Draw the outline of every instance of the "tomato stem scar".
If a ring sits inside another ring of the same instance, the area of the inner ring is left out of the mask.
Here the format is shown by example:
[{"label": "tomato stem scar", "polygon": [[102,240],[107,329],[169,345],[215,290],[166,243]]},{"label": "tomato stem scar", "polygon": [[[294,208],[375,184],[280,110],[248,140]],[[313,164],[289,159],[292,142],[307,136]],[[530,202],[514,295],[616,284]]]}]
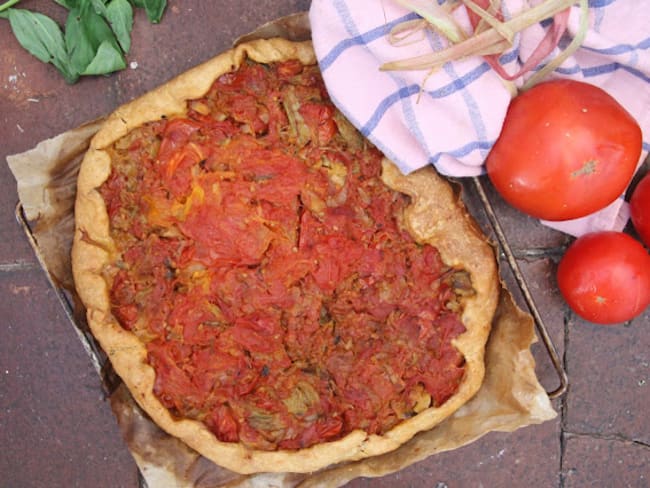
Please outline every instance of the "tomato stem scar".
[{"label": "tomato stem scar", "polygon": [[597,160],[591,159],[584,163],[582,167],[576,170],[571,173],[571,178],[576,178],[580,176],[593,174],[596,173],[597,165]]}]

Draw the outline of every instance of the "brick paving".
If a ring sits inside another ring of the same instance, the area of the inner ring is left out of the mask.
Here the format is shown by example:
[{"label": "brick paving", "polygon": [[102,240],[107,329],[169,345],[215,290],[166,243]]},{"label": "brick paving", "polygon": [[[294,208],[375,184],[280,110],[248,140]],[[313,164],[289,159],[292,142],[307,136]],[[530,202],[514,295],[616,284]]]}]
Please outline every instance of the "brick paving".
[{"label": "brick paving", "polygon": [[[139,483],[135,465],[121,438],[109,405],[103,395],[97,375],[13,214],[17,198],[14,179],[3,159],[8,155],[24,151],[41,141],[93,119],[228,47],[232,40],[270,19],[309,8],[308,0],[220,1],[170,1],[165,19],[160,25],[150,26],[141,14],[136,17],[130,61],[138,64],[117,75],[83,80],[75,86],[66,85],[53,69],[35,60],[18,46],[5,21],[0,20],[0,161],[0,442],[0,487],[136,487]],[[349,487],[598,487],[650,487],[650,332],[650,311],[626,325],[608,328],[585,323],[568,312],[554,284],[554,274],[558,258],[571,239],[513,211],[491,191],[490,196],[569,376],[570,390],[554,403],[560,415],[554,420],[512,433],[494,433],[456,451],[433,456],[398,473],[375,480],[357,479]],[[540,382],[551,390],[558,381],[542,346],[533,345]],[[58,13],[49,1],[30,1],[28,7]],[[512,284],[506,271],[503,279]],[[468,193],[469,204],[476,199]]]}]

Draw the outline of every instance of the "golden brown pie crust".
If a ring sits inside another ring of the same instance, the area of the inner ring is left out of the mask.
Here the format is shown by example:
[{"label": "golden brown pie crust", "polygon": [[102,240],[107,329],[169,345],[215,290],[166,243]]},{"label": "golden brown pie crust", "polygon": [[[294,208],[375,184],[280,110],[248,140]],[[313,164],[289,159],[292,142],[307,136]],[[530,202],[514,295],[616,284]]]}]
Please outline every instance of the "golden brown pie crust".
[{"label": "golden brown pie crust", "polygon": [[186,100],[203,96],[218,76],[237,68],[247,57],[262,64],[296,58],[304,64],[314,64],[316,60],[310,42],[295,43],[281,39],[271,39],[242,44],[181,75],[114,112],[94,138],[81,166],[78,183],[75,213],[76,225],[72,255],[73,272],[77,290],[87,310],[87,317],[92,332],[108,356],[114,368],[145,412],[162,428],[219,465],[239,473],[270,472],[311,472],[330,465],[385,453],[399,447],[420,431],[431,429],[467,402],[478,391],[484,376],[484,350],[498,298],[498,275],[493,250],[468,214],[452,187],[431,168],[422,169],[405,176],[388,160],[384,160],[382,178],[388,186],[411,197],[412,203],[404,216],[408,229],[416,240],[436,247],[447,265],[463,268],[469,272],[476,295],[464,298],[462,320],[466,330],[454,343],[465,358],[465,375],[457,392],[440,407],[432,407],[401,423],[383,435],[373,435],[357,430],[338,440],[298,450],[260,451],[247,448],[240,444],[219,441],[205,425],[197,421],[174,418],[153,393],[155,374],[148,362],[145,346],[130,332],[122,328],[111,313],[107,283],[102,275],[103,268],[113,261],[116,250],[110,234],[107,210],[98,189],[111,173],[111,161],[104,149],[133,129],[147,122],[184,113]]}]

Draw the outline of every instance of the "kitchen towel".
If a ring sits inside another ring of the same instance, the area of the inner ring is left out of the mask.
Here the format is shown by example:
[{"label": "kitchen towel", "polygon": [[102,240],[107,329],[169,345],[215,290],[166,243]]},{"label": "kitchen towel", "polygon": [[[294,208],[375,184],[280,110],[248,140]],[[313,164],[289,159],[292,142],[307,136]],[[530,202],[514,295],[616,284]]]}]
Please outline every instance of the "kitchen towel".
[{"label": "kitchen towel", "polygon": [[[333,101],[355,126],[406,173],[432,163],[441,174],[454,177],[476,176],[484,173],[484,160],[499,134],[513,90],[482,57],[476,56],[448,63],[434,71],[381,71],[380,66],[387,62],[413,57],[445,48],[445,41],[430,28],[414,34],[411,39],[396,45],[388,39],[394,26],[420,18],[394,0],[313,0],[309,12],[314,48],[329,92]],[[577,79],[602,87],[622,104],[640,123],[643,134],[643,162],[650,148],[650,0],[590,0],[589,5],[589,27],[581,47],[546,78]],[[583,218],[564,222],[542,222],[546,225],[576,236],[595,230],[621,230],[629,218],[628,206],[621,197],[605,209]],[[508,74],[516,73],[540,43],[553,23],[546,20],[524,30],[515,36],[512,46],[499,57],[499,63]],[[570,8],[566,30],[557,47],[532,71],[513,82],[516,90],[540,67],[556,56],[578,32],[581,14],[578,5]],[[506,0],[501,3],[503,17],[507,19],[524,9],[538,3],[521,0]],[[472,32],[467,12],[462,5],[454,11],[454,18],[466,32]]]}]

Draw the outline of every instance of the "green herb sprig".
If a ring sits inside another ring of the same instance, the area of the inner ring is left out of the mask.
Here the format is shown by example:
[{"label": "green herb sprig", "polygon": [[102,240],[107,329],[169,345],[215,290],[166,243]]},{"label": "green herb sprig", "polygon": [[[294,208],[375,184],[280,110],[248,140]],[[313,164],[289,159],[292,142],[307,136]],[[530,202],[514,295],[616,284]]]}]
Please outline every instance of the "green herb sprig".
[{"label": "green herb sprig", "polygon": [[63,28],[48,16],[40,13],[13,7],[21,0],[9,0],[0,5],[0,18],[8,19],[13,33],[21,46],[41,61],[54,65],[63,76],[66,82],[71,84],[76,82],[80,76],[91,75],[103,75],[124,69],[126,65],[126,55],[130,51],[134,8],[144,8],[150,23],[159,23],[167,5],[167,0],[54,0],[69,11]]}]

